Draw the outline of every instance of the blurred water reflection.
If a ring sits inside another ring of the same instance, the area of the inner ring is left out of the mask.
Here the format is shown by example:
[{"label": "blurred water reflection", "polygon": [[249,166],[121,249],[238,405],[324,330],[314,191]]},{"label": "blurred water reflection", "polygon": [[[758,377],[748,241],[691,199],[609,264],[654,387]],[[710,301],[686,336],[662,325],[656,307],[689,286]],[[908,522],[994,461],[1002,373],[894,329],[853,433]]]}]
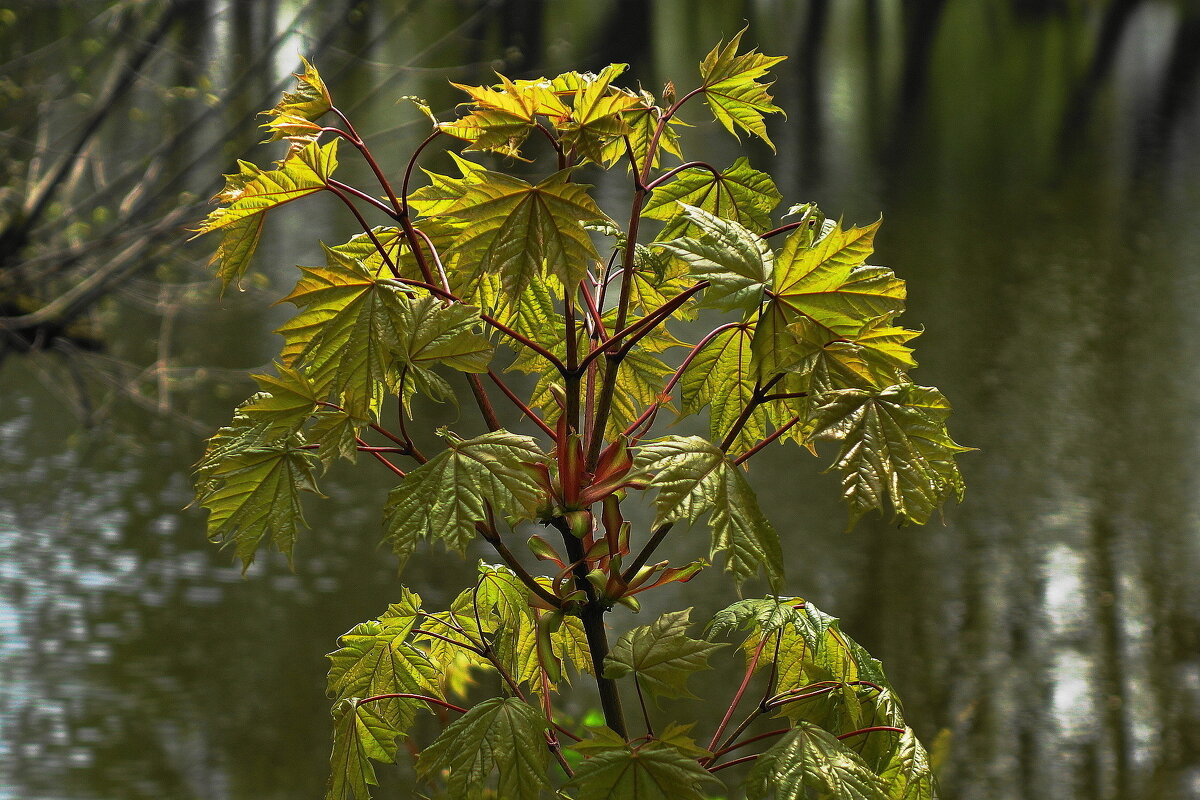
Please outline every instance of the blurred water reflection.
[{"label": "blurred water reflection", "polygon": [[[748,20],[764,52],[789,54],[776,88],[790,121],[777,127],[778,157],[751,143],[751,162],[776,173],[788,202],[811,201],[859,223],[885,214],[878,255],[910,282],[909,325],[926,325],[917,380],[940,386],[956,405],[955,437],[982,450],[963,459],[970,494],[943,526],[899,531],[871,522],[846,535],[834,480],[796,450],[770,451],[751,473],[789,551],[789,586],[833,613],[886,664],[919,733],[942,746],[945,796],[970,800],[1200,798],[1200,547],[1197,525],[1200,328],[1200,155],[1196,152],[1200,13],[1188,2],[947,0],[563,2],[349,3],[277,3],[187,3],[202,28],[178,32],[154,70],[196,61],[221,91],[250,53],[276,43],[275,55],[234,105],[194,132],[196,148],[210,148],[227,125],[246,133],[259,98],[290,70],[293,50],[312,52],[365,131],[396,134],[384,157],[405,153],[422,126],[394,97],[421,93],[442,109],[456,101],[444,80],[484,80],[493,64],[518,75],[627,59],[648,87],[671,77],[684,87],[707,47]],[[0,798],[277,798],[320,795],[328,746],[322,658],[339,632],[378,612],[396,591],[391,560],[374,547],[387,476],[341,468],[324,482],[330,500],[312,506],[294,575],[276,558],[263,559],[244,580],[227,558],[204,543],[201,516],[189,510],[188,467],[200,450],[197,434],[180,420],[120,405],[99,429],[76,428],[53,353],[4,360],[0,377]],[[256,367],[269,357],[278,309],[258,314],[269,293],[188,305],[174,330],[172,363],[220,369]],[[109,358],[154,360],[162,320],[124,294],[109,307]],[[437,551],[419,557],[405,575],[433,605],[448,600],[471,567]],[[201,381],[171,397],[172,410],[215,426],[246,387]],[[17,4],[49,40],[103,3]],[[727,592],[720,575],[702,575],[677,595],[701,614]],[[263,256],[278,290],[312,251],[279,244]],[[690,150],[718,163],[734,156],[723,132],[698,129]],[[232,161],[218,146],[189,175],[197,188]],[[308,218],[304,240],[350,234],[337,220]],[[696,683],[717,690],[730,680],[718,671]],[[651,23],[649,36],[625,35],[639,17]],[[380,796],[405,797],[402,777]],[[212,63],[218,54],[238,54],[232,67]]]}]

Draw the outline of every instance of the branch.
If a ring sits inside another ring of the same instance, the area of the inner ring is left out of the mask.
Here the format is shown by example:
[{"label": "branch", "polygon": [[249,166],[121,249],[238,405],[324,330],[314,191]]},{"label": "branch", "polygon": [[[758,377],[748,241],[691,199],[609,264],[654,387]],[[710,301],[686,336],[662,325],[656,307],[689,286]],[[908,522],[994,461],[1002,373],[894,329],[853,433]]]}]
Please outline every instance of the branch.
[{"label": "branch", "polygon": [[720,448],[723,452],[728,450],[736,440],[739,433],[748,421],[756,408],[764,402],[763,398],[768,390],[784,376],[780,373],[766,383],[756,385],[751,398],[720,444]]},{"label": "branch", "polygon": [[513,404],[526,416],[537,425],[554,440],[558,437],[556,431],[522,401],[520,397],[490,368],[487,374]]},{"label": "branch", "polygon": [[786,423],[778,428],[770,435],[738,457],[733,460],[733,464],[739,465],[776,440],[801,420],[801,415],[796,415]]},{"label": "branch", "polygon": [[542,600],[554,608],[561,608],[561,600],[542,586],[526,569],[505,544],[493,525],[489,525],[482,523],[476,523],[476,527],[485,540],[489,543],[529,590]]},{"label": "branch", "polygon": [[755,754],[753,755],[747,756],[724,763],[714,767],[709,768],[709,773],[714,773],[721,770],[754,760],[758,758],[760,754]]},{"label": "branch", "polygon": [[331,111],[345,124],[350,135],[350,141],[360,152],[368,163],[372,171],[392,203],[396,215],[403,216],[406,212],[396,196],[394,190],[363,140],[359,135],[350,121],[342,111],[335,107],[331,107]]},{"label": "branch", "polygon": [[734,695],[726,712],[712,737],[708,746],[708,750],[715,750],[723,734],[742,699],[756,669],[767,640],[764,637],[757,647],[748,665],[742,681]]},{"label": "branch", "polygon": [[[551,352],[487,314],[481,311],[480,318],[486,323],[498,331],[534,351],[549,361],[561,372],[565,371],[565,365]],[[411,286],[424,289],[435,295],[454,302],[463,303],[461,299],[452,293],[427,281],[422,281],[401,277],[395,277],[391,282],[405,286]]]},{"label": "branch", "polygon": [[[367,450],[374,457],[394,473],[401,478],[406,477],[406,473],[402,470],[393,464],[380,452]],[[371,447],[359,437],[355,437],[357,444],[361,447]]]},{"label": "branch", "polygon": [[685,170],[693,168],[701,168],[709,170],[715,177],[720,178],[722,173],[710,164],[706,162],[698,161],[691,161],[680,165],[659,176],[645,186],[647,191],[652,191],[657,188],[667,180]]},{"label": "branch", "polygon": [[354,204],[341,190],[327,183],[325,188],[339,198],[349,209],[355,217],[378,251],[394,277],[399,279],[399,271],[389,255],[370,226]]},{"label": "branch", "polygon": [[622,582],[626,584],[630,583],[640,569],[646,564],[653,553],[665,538],[675,523],[669,522],[658,527],[627,569],[621,575]]},{"label": "branch", "polygon": [[580,368],[585,367],[612,347],[619,343],[625,336],[631,336],[618,353],[622,358],[627,354],[634,344],[671,316],[671,314],[697,293],[710,285],[709,281],[701,281],[673,298],[645,316],[628,325],[596,345],[595,349],[580,363]]},{"label": "branch", "polygon": [[863,734],[868,734],[873,732],[884,731],[904,733],[906,729],[892,726],[872,726],[865,728],[839,735],[836,738],[840,740]]},{"label": "branch", "polygon": [[360,707],[366,703],[390,699],[415,699],[440,706],[461,713],[467,713],[467,709],[445,701],[432,697],[418,694],[402,693],[390,693],[360,699],[355,703],[356,707]]}]

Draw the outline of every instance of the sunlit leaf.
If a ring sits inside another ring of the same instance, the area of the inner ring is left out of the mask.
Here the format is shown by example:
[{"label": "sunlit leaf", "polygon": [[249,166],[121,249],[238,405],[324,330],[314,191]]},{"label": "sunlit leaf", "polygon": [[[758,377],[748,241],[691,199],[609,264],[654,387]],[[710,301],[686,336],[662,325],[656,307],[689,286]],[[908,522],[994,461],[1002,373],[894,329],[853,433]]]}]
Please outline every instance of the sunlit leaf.
[{"label": "sunlit leaf", "polygon": [[842,473],[843,496],[850,508],[851,524],[872,509],[882,513],[887,502],[898,519],[921,525],[951,496],[961,499],[965,487],[954,456],[969,449],[954,443],[945,427],[951,408],[940,392],[932,388],[903,383],[877,392],[853,389],[828,392],[815,414],[814,438],[840,441],[841,447],[833,466]]},{"label": "sunlit leaf", "polygon": [[907,728],[899,737],[899,741],[892,759],[880,773],[880,777],[886,786],[888,800],[937,800],[938,795],[936,781],[930,766],[928,755],[911,728]]},{"label": "sunlit leaf", "polygon": [[689,637],[686,633],[691,609],[665,613],[651,624],[634,628],[622,635],[614,645],[605,660],[604,677],[615,679],[634,674],[644,690],[663,697],[696,697],[687,687],[687,679],[694,672],[710,668],[708,656],[723,645]]},{"label": "sunlit leaf", "polygon": [[[718,334],[693,360],[680,381],[683,414],[696,414],[707,405],[710,410],[709,437],[719,443],[732,428],[754,396],[755,389],[758,384],[753,366],[752,347],[754,328],[748,325],[726,329]],[[730,448],[733,453],[745,449],[767,434],[771,421],[768,407],[760,405],[754,410]]]},{"label": "sunlit leaf", "polygon": [[358,698],[347,698],[333,707],[334,743],[331,758],[331,772],[325,800],[367,800],[370,796],[369,787],[378,783],[371,759],[391,764],[395,760],[397,749],[396,739],[399,734],[370,704],[358,705]]},{"label": "sunlit leaf", "polygon": [[305,524],[300,498],[301,491],[318,492],[313,477],[313,455],[302,448],[302,442],[295,437],[287,437],[274,442],[236,446],[218,459],[211,459],[201,467],[203,482],[198,497],[199,504],[210,511],[207,525],[209,540],[232,545],[244,568],[248,568],[263,538],[267,536],[290,561],[298,528]]},{"label": "sunlit leaf", "polygon": [[612,798],[628,798],[638,800],[704,800],[720,787],[720,782],[698,764],[694,757],[666,744],[653,743],[637,748],[606,749],[596,753],[577,768],[575,776],[563,787],[573,790],[576,800],[608,800]]},{"label": "sunlit leaf", "polygon": [[681,172],[669,182],[654,190],[644,209],[644,216],[652,219],[675,220],[657,236],[662,241],[691,234],[694,229],[681,211],[683,205],[695,206],[724,219],[735,221],[755,233],[763,233],[771,227],[770,213],[783,198],[769,174],[750,167],[748,160],[741,156],[732,166],[716,175],[704,168],[690,168]]},{"label": "sunlit leaf", "polygon": [[746,780],[746,792],[749,800],[760,800],[769,796],[779,800],[888,800],[879,777],[854,753],[846,748],[830,733],[812,724],[801,722],[757,759]]},{"label": "sunlit leaf", "polygon": [[654,474],[649,487],[657,489],[655,527],[675,521],[694,523],[706,512],[711,512],[709,523],[711,531],[710,557],[722,553],[726,555],[725,568],[739,583],[762,568],[773,586],[782,582],[782,554],[777,534],[758,506],[758,502],[743,473],[723,452],[703,438],[670,436],[639,446],[636,460],[637,466]]},{"label": "sunlit leaf", "polygon": [[769,85],[759,82],[771,66],[785,60],[784,56],[768,57],[755,50],[738,55],[737,51],[746,29],[742,29],[726,44],[719,44],[705,57],[700,66],[704,96],[714,116],[725,128],[736,136],[739,128],[764,140],[774,149],[774,145],[767,133],[763,115],[770,113],[782,113],[767,90]]},{"label": "sunlit leaf", "polygon": [[531,514],[541,500],[540,486],[529,467],[547,459],[533,439],[503,431],[496,431],[466,440],[448,434],[448,448],[412,471],[389,495],[385,521],[386,536],[403,563],[420,538],[440,539],[450,547],[462,551],[476,535],[475,523],[487,521],[489,507],[498,515],[508,514],[518,517]]},{"label": "sunlit leaf", "polygon": [[226,229],[225,236],[213,259],[217,266],[217,273],[225,285],[239,281],[246,271],[260,238],[263,213],[286,203],[322,190],[336,167],[338,142],[335,138],[323,146],[313,142],[292,151],[276,170],[263,170],[250,162],[239,161],[239,173],[226,176],[226,186],[213,200],[224,205],[210,212],[195,231],[199,235],[220,229]]},{"label": "sunlit leaf", "polygon": [[443,770],[448,772],[445,779],[450,796],[464,798],[478,796],[493,770],[498,773],[497,796],[517,800],[536,800],[542,791],[550,788],[546,775],[548,752],[543,732],[548,727],[539,710],[516,698],[492,698],[477,705],[449,724],[438,738],[421,752],[416,764],[418,774],[427,778],[436,776]]},{"label": "sunlit leaf", "polygon": [[770,285],[774,264],[774,255],[766,241],[737,222],[720,218],[702,209],[681,203],[685,216],[701,230],[699,238],[687,237],[654,244],[676,255],[689,264],[691,275],[699,280],[708,280],[712,286],[705,291],[704,304],[724,310],[737,309],[746,310],[756,307],[761,300],[764,288]]},{"label": "sunlit leaf", "polygon": [[467,186],[458,202],[442,212],[468,225],[459,236],[453,249],[474,276],[498,271],[502,278],[506,302],[512,303],[529,284],[545,273],[551,273],[571,287],[584,277],[588,262],[599,257],[583,224],[608,220],[587,193],[585,185],[569,182],[570,171],[560,171],[536,185],[501,173],[490,172]]},{"label": "sunlit leaf", "polygon": [[304,68],[302,73],[296,74],[297,84],[293,91],[284,93],[280,101],[271,109],[263,113],[273,118],[290,117],[308,121],[316,120],[331,109],[332,103],[329,91],[317,70],[306,58],[300,57]]},{"label": "sunlit leaf", "polygon": [[863,265],[872,252],[874,236],[881,222],[877,222],[869,226],[843,230],[839,224],[809,249],[803,246],[803,231],[794,232],[777,258],[773,293],[780,303],[841,336],[854,336],[867,322],[903,310],[906,297],[905,284],[888,268]]}]

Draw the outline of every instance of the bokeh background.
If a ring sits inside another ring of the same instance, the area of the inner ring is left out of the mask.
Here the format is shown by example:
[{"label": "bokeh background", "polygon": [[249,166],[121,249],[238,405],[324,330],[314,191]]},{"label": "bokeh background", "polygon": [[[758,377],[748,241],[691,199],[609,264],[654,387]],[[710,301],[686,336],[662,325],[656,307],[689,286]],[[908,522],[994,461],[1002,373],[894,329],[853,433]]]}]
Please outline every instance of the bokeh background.
[{"label": "bokeh background", "polygon": [[[801,450],[776,448],[756,459],[750,476],[784,540],[790,589],[842,618],[846,629],[883,660],[916,729],[935,748],[946,798],[969,800],[1179,800],[1200,798],[1200,215],[1200,7],[1184,0],[126,0],[10,0],[0,4],[0,799],[5,800],[259,800],[322,796],[329,738],[323,657],[341,631],[380,612],[398,590],[394,563],[377,545],[386,471],[337,468],[322,484],[330,499],[311,503],[294,573],[276,556],[260,558],[247,575],[205,540],[202,517],[189,503],[189,472],[206,436],[252,388],[244,373],[269,363],[295,265],[319,258],[315,240],[342,241],[353,223],[323,200],[275,216],[248,291],[220,296],[204,267],[215,241],[184,239],[238,156],[266,163],[279,153],[258,147],[255,112],[273,104],[302,53],[316,60],[339,102],[395,170],[428,125],[400,96],[423,95],[445,119],[458,98],[446,81],[488,82],[493,68],[521,78],[624,61],[647,88],[694,86],[697,62],[712,45],[750,23],[747,41],[787,56],[774,90],[789,118],[771,120],[778,155],[754,141],[744,145],[753,165],[774,173],[788,203],[817,201],[829,215],[864,224],[884,214],[876,258],[909,281],[908,327],[923,326],[916,380],[941,387],[957,408],[952,433],[980,451],[961,458],[969,495],[941,524],[902,530],[871,519],[846,534],[834,476]],[[404,576],[433,606],[449,600],[471,573],[471,562],[437,551],[418,556]],[[715,570],[660,601],[709,613],[729,598],[729,583]],[[727,165],[738,152],[735,140],[707,122],[691,131],[690,155]],[[725,692],[734,674],[729,658],[695,685]],[[408,797],[404,765],[387,774],[380,798]],[[427,407],[430,426],[455,423],[454,409]],[[640,620],[613,615],[618,630]]]}]

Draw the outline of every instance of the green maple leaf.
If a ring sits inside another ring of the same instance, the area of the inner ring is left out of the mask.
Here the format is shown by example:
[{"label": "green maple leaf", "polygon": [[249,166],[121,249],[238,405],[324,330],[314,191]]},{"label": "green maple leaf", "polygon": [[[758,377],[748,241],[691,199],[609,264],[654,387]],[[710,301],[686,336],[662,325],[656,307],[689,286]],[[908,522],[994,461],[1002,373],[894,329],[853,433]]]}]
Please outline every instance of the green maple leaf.
[{"label": "green maple leaf", "polygon": [[377,411],[386,387],[392,380],[396,332],[404,322],[406,291],[393,285],[385,272],[371,270],[360,261],[326,247],[327,267],[301,267],[303,276],[285,299],[303,311],[277,330],[285,339],[283,358],[286,365],[300,369],[336,403],[354,415],[364,417]]},{"label": "green maple leaf", "polygon": [[[800,374],[802,388],[815,394],[846,388],[880,389],[906,382],[906,370],[916,366],[906,343],[920,333],[891,325],[883,316],[866,324],[858,333],[846,338],[832,338],[827,328],[804,317],[788,326],[781,339],[791,336],[790,344],[779,345],[787,348],[786,369]],[[765,368],[770,364],[770,356],[758,362]]]},{"label": "green maple leaf", "polygon": [[945,427],[951,408],[938,390],[906,383],[877,391],[850,389],[827,392],[814,414],[813,440],[838,440],[842,445],[832,467],[842,472],[843,495],[850,507],[851,525],[872,509],[882,513],[887,501],[898,519],[922,525],[951,495],[961,500],[964,486],[954,455],[970,450],[952,441]]},{"label": "green maple leaf", "polygon": [[358,705],[358,698],[348,698],[335,705],[332,713],[334,721],[334,744],[331,756],[331,772],[325,800],[367,800],[371,797],[369,787],[378,783],[371,759],[386,763],[394,762],[397,752],[396,740],[399,734],[370,704]]},{"label": "green maple leaf", "polygon": [[790,236],[776,261],[773,294],[778,301],[789,309],[823,326],[836,336],[855,336],[869,321],[902,312],[906,297],[905,285],[890,269],[863,264],[872,252],[874,235],[881,223],[877,222],[869,226],[843,230],[839,224],[809,248],[805,244],[805,232],[802,228]]},{"label": "green maple leaf", "polygon": [[291,151],[277,169],[264,171],[250,162],[239,161],[239,173],[227,176],[225,189],[212,199],[225,205],[210,212],[195,231],[197,236],[224,228],[225,234],[212,260],[217,266],[217,274],[225,286],[240,280],[247,270],[260,237],[264,212],[324,189],[337,164],[337,139],[321,146],[314,141]]},{"label": "green maple leaf", "polygon": [[449,448],[410,472],[389,495],[385,521],[386,536],[403,564],[421,538],[441,539],[451,548],[463,550],[476,535],[475,523],[487,521],[489,506],[496,515],[507,514],[515,518],[529,517],[542,499],[542,490],[528,466],[546,461],[547,457],[532,438],[501,430],[465,440],[448,434]]},{"label": "green maple leaf", "polygon": [[261,429],[267,437],[287,435],[298,432],[305,422],[318,411],[321,394],[309,379],[297,370],[276,364],[278,375],[258,374],[250,376],[259,384],[260,392],[254,395],[239,407],[238,414],[245,417],[251,424]]},{"label": "green maple leaf", "polygon": [[911,728],[906,727],[904,733],[900,735],[894,754],[879,774],[886,787],[888,800],[938,800],[937,784],[930,765],[928,755]]},{"label": "green maple leaf", "polygon": [[[251,564],[262,539],[267,536],[290,561],[298,528],[305,524],[300,498],[301,491],[317,492],[312,469],[313,454],[302,449],[303,441],[293,435],[271,442],[259,442],[254,430],[242,437],[236,428],[223,439],[220,433],[215,437],[205,458],[196,468],[199,484],[197,502],[209,511],[207,526],[209,540],[225,545],[232,544],[245,569]],[[240,432],[248,433],[244,426]]]},{"label": "green maple leaf", "polygon": [[[416,623],[420,598],[404,589],[404,598],[378,619],[359,624],[339,638],[339,649],[329,654],[330,666],[327,682],[327,693],[335,702],[351,697],[363,698],[396,693],[417,694],[440,697],[438,666],[424,652],[406,640]],[[417,712],[426,709],[425,704],[418,699],[391,698],[371,702],[372,710],[388,723],[390,728],[402,734],[410,727]]]},{"label": "green maple leaf", "polygon": [[577,76],[570,117],[555,122],[563,147],[597,163],[604,163],[607,145],[633,131],[625,119],[624,114],[642,103],[636,95],[611,86],[611,82],[628,68],[626,64],[611,64],[596,75],[573,74]]},{"label": "green maple leaf", "polygon": [[[622,115],[628,130],[627,136],[639,173],[644,167],[650,145],[664,110],[655,104],[653,96],[643,93],[643,103],[628,110]],[[652,160],[652,168],[658,168],[663,152],[682,160],[682,153],[679,143],[679,133],[675,128],[687,126],[677,115],[669,119],[659,138]],[[620,160],[628,157],[624,138],[612,140],[605,145],[602,155],[602,163],[609,168]]]},{"label": "green maple leaf", "polygon": [[570,170],[563,170],[535,185],[502,173],[488,172],[466,185],[459,201],[442,212],[465,225],[451,251],[463,264],[470,264],[469,272],[473,279],[483,274],[498,272],[502,278],[505,302],[512,303],[528,285],[547,273],[553,274],[565,284],[573,286],[584,277],[590,260],[600,258],[583,224],[609,220],[587,193],[585,186],[570,182]]},{"label": "green maple leaf", "polygon": [[295,74],[297,85],[293,91],[284,93],[281,99],[273,108],[261,113],[270,118],[262,127],[267,128],[272,135],[265,141],[276,141],[280,139],[314,139],[320,133],[320,126],[313,123],[332,108],[332,101],[328,90],[317,70],[306,58],[300,57],[304,68],[302,73]]},{"label": "green maple leaf", "polygon": [[576,769],[575,776],[563,787],[576,790],[575,800],[607,800],[611,798],[628,798],[638,800],[705,800],[721,783],[706,770],[700,766],[693,755],[684,753],[672,746],[657,741],[637,748],[626,747],[602,750],[586,760]]},{"label": "green maple leaf", "polygon": [[685,217],[702,232],[699,238],[686,237],[653,244],[682,258],[690,266],[690,274],[698,280],[707,280],[712,284],[705,292],[702,304],[725,310],[756,308],[761,300],[764,288],[771,284],[775,256],[766,241],[736,221],[723,219],[700,208],[680,203]]},{"label": "green maple leaf", "polygon": [[782,113],[767,90],[769,85],[758,82],[773,65],[785,60],[784,56],[768,57],[755,50],[742,54],[737,53],[745,28],[731,39],[728,44],[720,43],[701,61],[702,90],[714,117],[730,132],[737,136],[739,128],[762,139],[774,149],[774,145],[767,133],[763,115],[770,113]]},{"label": "green maple leaf", "polygon": [[549,727],[537,709],[516,698],[492,698],[477,705],[449,724],[438,738],[421,752],[416,764],[417,774],[427,778],[447,770],[446,783],[450,796],[458,798],[482,797],[484,784],[493,770],[498,772],[497,796],[517,800],[536,800],[542,791],[550,789],[546,774],[548,751],[543,732]]},{"label": "green maple leaf", "polygon": [[692,673],[709,668],[708,657],[723,645],[686,636],[691,608],[683,611],[666,613],[649,625],[634,628],[622,635],[614,645],[604,662],[604,677],[616,679],[633,673],[643,689],[662,697],[696,697],[687,687],[687,679]]},{"label": "green maple leaf", "polygon": [[483,328],[478,309],[461,304],[447,304],[430,295],[402,303],[395,331],[395,341],[389,343],[405,363],[423,367],[433,364],[441,364],[463,372],[477,373],[486,372],[494,350],[490,341],[478,331]]},{"label": "green maple leaf", "polygon": [[746,780],[746,792],[749,800],[759,800],[771,796],[778,800],[888,800],[881,780],[857,755],[842,745],[832,734],[810,723],[801,722],[757,759]]},{"label": "green maple leaf", "polygon": [[683,521],[694,524],[703,514],[710,512],[709,524],[711,531],[710,557],[723,552],[726,556],[725,568],[739,583],[762,568],[773,587],[783,582],[782,555],[777,534],[758,506],[758,502],[743,473],[721,450],[703,438],[670,436],[639,446],[636,458],[637,468],[654,473],[649,486],[656,489],[654,528],[670,522]]},{"label": "green maple leaf", "polygon": [[274,116],[286,114],[314,121],[326,113],[333,107],[329,91],[316,68],[306,58],[300,57],[304,68],[303,72],[293,76],[297,78],[297,85],[293,91],[284,93],[278,104],[264,114]]},{"label": "green maple leaf", "polygon": [[[728,329],[718,334],[693,360],[680,381],[683,414],[695,414],[708,405],[710,439],[720,442],[753,398],[757,382],[753,366],[752,343],[755,330],[750,326],[741,326]],[[761,404],[754,411],[731,446],[731,450],[743,450],[767,434],[771,419],[769,408]]]},{"label": "green maple leaf", "polygon": [[689,234],[694,227],[681,212],[683,205],[695,206],[722,218],[734,221],[756,233],[766,232],[772,225],[770,214],[783,198],[769,174],[751,168],[746,157],[741,157],[730,167],[715,175],[707,169],[691,168],[682,171],[671,181],[657,188],[644,206],[643,216],[672,222],[659,234],[659,240],[668,240]]}]

